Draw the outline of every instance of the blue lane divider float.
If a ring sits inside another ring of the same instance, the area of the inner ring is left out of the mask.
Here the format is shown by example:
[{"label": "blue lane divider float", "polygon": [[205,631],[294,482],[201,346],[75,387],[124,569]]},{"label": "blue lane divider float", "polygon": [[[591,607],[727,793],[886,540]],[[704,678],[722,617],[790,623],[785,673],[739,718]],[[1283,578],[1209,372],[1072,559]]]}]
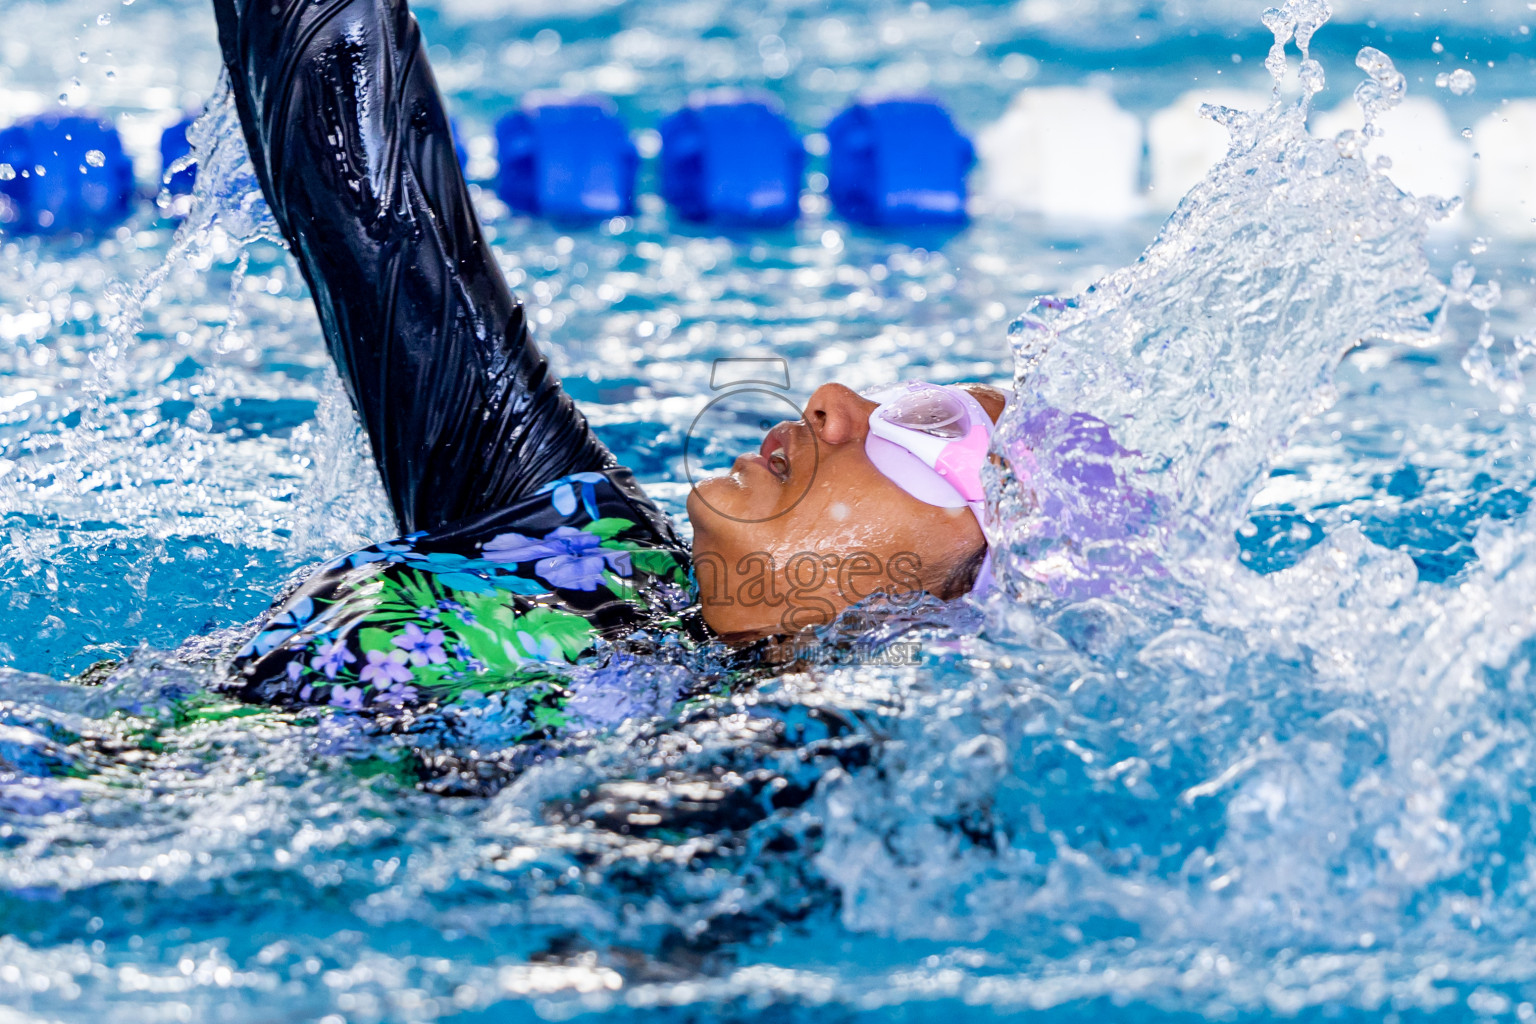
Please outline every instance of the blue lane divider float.
[{"label": "blue lane divider float", "polygon": [[[687,106],[662,120],[659,177],[662,196],[683,219],[726,226],[773,227],[796,220],[805,165],[804,145],[773,99],[721,90],[695,95]],[[850,221],[878,227],[965,222],[966,174],[975,162],[974,149],[940,105],[927,98],[855,103],[827,125],[829,195],[838,213]],[[586,221],[633,213],[638,154],[613,103],[604,97],[536,94],[495,125],[501,167],[496,192],[515,211],[557,220]],[[75,232],[111,226],[126,216],[134,191],[131,164],[111,123],[84,116],[42,115],[0,130],[0,227],[19,233]],[[166,130],[160,140],[162,174],[189,151],[190,117]],[[197,169],[179,170],[168,184],[173,196],[190,193]],[[455,147],[462,165],[467,157],[454,124]]]},{"label": "blue lane divider float", "polygon": [[26,119],[0,131],[0,227],[19,233],[58,233],[84,231],[113,224],[126,217],[134,192],[133,165],[124,152],[118,132],[110,122],[89,117],[48,114]]},{"label": "blue lane divider float", "polygon": [[747,226],[775,226],[789,223],[797,218],[805,158],[804,145],[782,113],[765,98],[749,97],[730,89],[696,95],[687,106],[661,121],[660,179],[662,196],[685,220]]},{"label": "blue lane divider float", "polygon": [[963,223],[966,218],[966,174],[976,161],[972,143],[956,129],[947,111],[935,101],[921,97],[852,104],[828,123],[828,193],[837,212],[851,222],[880,227]]},{"label": "blue lane divider float", "polygon": [[173,196],[191,194],[196,178],[196,164],[190,165],[175,172],[167,182],[166,177],[174,163],[191,152],[191,145],[186,134],[196,118],[190,116],[165,129],[160,138],[161,174],[160,181]]},{"label": "blue lane divider float", "polygon": [[565,97],[531,95],[520,109],[499,120],[495,128],[500,168],[496,192],[513,210],[559,220],[589,220],[631,215],[634,208],[634,192],[638,155],[612,102],[599,96]]}]

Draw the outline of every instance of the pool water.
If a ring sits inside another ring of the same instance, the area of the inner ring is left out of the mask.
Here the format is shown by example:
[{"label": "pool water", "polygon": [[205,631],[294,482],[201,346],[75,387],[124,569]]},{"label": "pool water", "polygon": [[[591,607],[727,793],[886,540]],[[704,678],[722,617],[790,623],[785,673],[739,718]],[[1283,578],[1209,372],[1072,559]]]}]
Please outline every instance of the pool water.
[{"label": "pool water", "polygon": [[[1533,196],[1483,193],[1463,212],[1400,194],[1374,163],[1304,129],[1292,45],[1282,104],[1263,112],[1271,34],[1254,12],[1216,3],[725,4],[590,0],[505,6],[458,0],[416,7],[477,175],[490,173],[489,125],[528,88],[609,91],[641,132],[704,84],[766,87],[810,133],[861,89],[930,89],[979,135],[1022,88],[1091,85],[1142,122],[1215,82],[1262,95],[1251,116],[1226,115],[1234,149],[1167,221],[1143,195],[1098,219],[1014,208],[984,190],[964,231],[889,235],[854,229],[828,213],[815,159],[803,218],[790,229],[744,236],[682,225],[648,199],[635,217],[576,231],[514,216],[480,195],[492,242],[552,361],[608,443],[668,509],[682,512],[684,443],[720,356],[784,357],[796,397],[831,379],[862,387],[905,377],[997,380],[1017,387],[990,485],[1004,587],[984,604],[921,608],[844,627],[916,644],[916,663],[815,666],[718,699],[668,707],[686,665],[640,661],[623,667],[630,702],[542,764],[521,763],[492,700],[437,714],[410,737],[376,735],[347,713],[288,716],[218,698],[219,663],[305,566],[391,532],[384,500],[295,268],[266,232],[227,125],[210,119],[204,197],[181,234],[146,201],[128,224],[87,240],[0,239],[0,961],[0,1020],[245,1021],[988,1019],[1030,1010],[1054,1019],[1530,1019],[1536,1012],[1533,660],[1536,656],[1532,403],[1520,374],[1536,335],[1531,226],[1510,211]],[[218,89],[211,13],[198,3],[1,3],[0,92],[8,115],[65,103],[107,109],[136,146]],[[1318,110],[1352,104],[1360,46],[1378,46],[1457,131],[1417,139],[1431,153],[1536,95],[1526,3],[1423,8],[1341,1],[1311,48],[1327,75]],[[992,149],[977,181],[1025,171],[1044,156]],[[1094,448],[1061,414],[1083,411],[1108,423],[1118,448]],[[411,745],[442,769],[425,788],[401,764]],[[1457,67],[1477,74],[1465,95],[1432,84]],[[752,436],[746,420],[713,439],[722,452]],[[1403,144],[1388,98],[1376,118]]]}]

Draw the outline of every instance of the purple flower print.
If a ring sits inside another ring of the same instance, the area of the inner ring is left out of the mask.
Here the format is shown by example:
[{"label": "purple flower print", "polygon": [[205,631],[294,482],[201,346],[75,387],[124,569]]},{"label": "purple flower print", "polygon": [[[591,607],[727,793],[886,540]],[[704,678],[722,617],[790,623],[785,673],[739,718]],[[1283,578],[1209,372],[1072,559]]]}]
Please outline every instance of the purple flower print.
[{"label": "purple flower print", "polygon": [[290,682],[297,682],[303,670],[302,663],[295,661],[291,661],[286,664],[285,671]]},{"label": "purple flower print", "polygon": [[390,652],[374,651],[367,652],[367,663],[360,672],[360,681],[377,686],[392,682],[407,682],[413,679],[413,674],[406,665],[407,655],[405,651],[398,650]]},{"label": "purple flower print", "polygon": [[363,705],[363,691],[361,687],[334,686],[331,691],[329,704],[334,707],[349,710],[361,710]]},{"label": "purple flower print", "polygon": [[440,618],[441,613],[438,607],[430,605],[417,608],[418,614],[424,619],[431,622],[437,622]]},{"label": "purple flower print", "polygon": [[[483,672],[487,667],[485,663],[474,656],[470,647],[462,642],[454,644],[452,656],[461,662],[464,670],[473,674]],[[463,672],[455,673],[456,677],[463,677]]]},{"label": "purple flower print", "polygon": [[437,607],[444,612],[451,612],[457,615],[464,624],[471,625],[476,622],[476,617],[460,602],[445,598],[438,601]]},{"label": "purple flower print", "polygon": [[387,689],[382,691],[376,691],[372,699],[375,704],[382,704],[395,707],[401,707],[415,700],[418,692],[415,687],[396,682]]},{"label": "purple flower print", "polygon": [[681,666],[648,664],[631,656],[621,655],[603,665],[578,671],[571,682],[572,695],[568,707],[577,719],[590,728],[610,728],[629,718],[662,714],[680,698],[687,685],[687,673]]},{"label": "purple flower print", "polygon": [[425,634],[416,624],[408,624],[403,635],[394,638],[393,643],[407,654],[414,665],[441,664],[447,660],[447,656],[442,647],[445,637],[444,631],[436,628]]},{"label": "purple flower print", "polygon": [[603,584],[603,572],[605,567],[610,568],[620,577],[628,577],[631,573],[630,556],[628,552],[599,549],[589,554],[557,556],[540,560],[535,565],[535,571],[549,586],[570,590],[592,591]]},{"label": "purple flower print", "polygon": [[516,563],[535,560],[535,573],[550,586],[569,590],[592,591],[602,584],[602,574],[605,567],[626,578],[632,572],[629,553],[602,548],[602,539],[592,533],[562,525],[541,539],[510,533],[497,536],[484,546],[484,555],[491,560]]},{"label": "purple flower print", "polygon": [[552,636],[537,637],[526,631],[519,630],[516,634],[517,646],[510,641],[503,640],[503,649],[516,663],[535,662],[562,662],[566,660],[559,644]]},{"label": "purple flower print", "polygon": [[356,661],[356,655],[340,640],[334,640],[321,646],[317,656],[311,660],[311,668],[323,673],[327,679],[334,679],[336,675],[345,665]]},{"label": "purple flower print", "polygon": [[583,550],[601,543],[595,535],[569,527],[562,526],[543,538],[527,536],[511,532],[498,535],[483,545],[483,552],[486,558],[497,562],[518,563],[567,554],[575,550]]}]

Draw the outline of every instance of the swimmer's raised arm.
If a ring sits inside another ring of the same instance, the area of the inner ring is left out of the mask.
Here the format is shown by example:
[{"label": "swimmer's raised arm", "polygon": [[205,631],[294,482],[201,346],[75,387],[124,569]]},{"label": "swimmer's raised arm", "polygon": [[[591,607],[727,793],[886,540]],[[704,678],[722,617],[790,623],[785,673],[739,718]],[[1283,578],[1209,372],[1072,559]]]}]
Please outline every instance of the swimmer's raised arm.
[{"label": "swimmer's raised arm", "polygon": [[252,159],[267,199],[314,295],[328,347],[372,441],[374,455],[402,532],[429,529],[502,507],[562,475],[611,467],[616,463],[554,376],[529,335],[522,307],[509,292],[474,213],[417,24],[402,0],[214,0],[220,40]]}]

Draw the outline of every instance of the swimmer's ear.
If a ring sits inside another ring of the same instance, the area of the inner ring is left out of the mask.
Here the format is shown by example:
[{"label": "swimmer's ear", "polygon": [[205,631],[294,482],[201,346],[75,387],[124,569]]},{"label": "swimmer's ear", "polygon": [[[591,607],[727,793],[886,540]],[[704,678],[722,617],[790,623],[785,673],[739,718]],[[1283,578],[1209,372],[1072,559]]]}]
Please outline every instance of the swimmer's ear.
[{"label": "swimmer's ear", "polygon": [[1008,396],[1005,392],[995,387],[980,383],[970,382],[951,385],[966,391],[974,397],[988,414],[995,424],[1000,418]]}]

